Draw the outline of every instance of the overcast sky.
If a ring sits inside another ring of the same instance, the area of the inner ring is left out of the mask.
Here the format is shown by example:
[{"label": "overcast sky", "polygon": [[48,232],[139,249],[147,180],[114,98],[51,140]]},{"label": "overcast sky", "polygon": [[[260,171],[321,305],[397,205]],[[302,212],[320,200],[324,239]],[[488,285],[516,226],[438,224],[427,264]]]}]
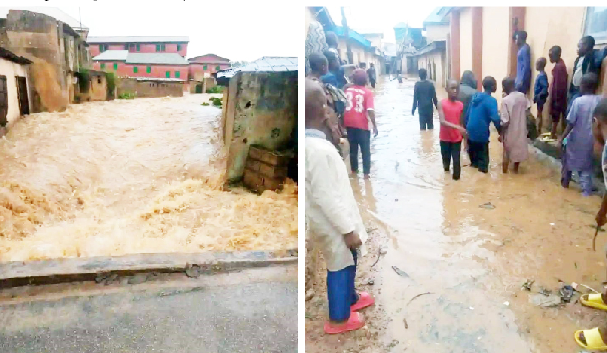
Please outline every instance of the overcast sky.
[{"label": "overcast sky", "polygon": [[[422,27],[424,19],[437,7],[436,3],[411,5],[410,1],[401,1],[394,4],[384,3],[374,6],[371,1],[368,6],[345,6],[345,12],[349,27],[360,33],[384,33],[384,42],[395,42],[393,27],[400,22],[408,22],[410,27]],[[333,20],[337,25],[341,25],[341,11],[339,6],[326,6]]]},{"label": "overcast sky", "polygon": [[[303,45],[301,21],[293,21],[294,17],[303,20],[303,6],[265,6],[256,2],[250,5],[239,5],[229,1],[221,2],[201,1],[175,2],[170,6],[158,6],[162,3],[150,2],[138,3],[136,7],[128,5],[126,0],[120,3],[101,0],[97,1],[81,1],[80,10],[82,23],[90,28],[89,36],[149,36],[153,35],[164,36],[190,36],[187,57],[191,57],[211,53],[228,58],[233,61],[252,61],[263,56],[298,56]],[[79,8],[77,4],[65,4],[54,0],[54,5],[78,20]],[[53,1],[37,1],[36,5],[53,4]],[[30,2],[19,7],[32,6]],[[3,2],[1,6],[11,6]],[[15,6],[20,1],[14,1]]]}]

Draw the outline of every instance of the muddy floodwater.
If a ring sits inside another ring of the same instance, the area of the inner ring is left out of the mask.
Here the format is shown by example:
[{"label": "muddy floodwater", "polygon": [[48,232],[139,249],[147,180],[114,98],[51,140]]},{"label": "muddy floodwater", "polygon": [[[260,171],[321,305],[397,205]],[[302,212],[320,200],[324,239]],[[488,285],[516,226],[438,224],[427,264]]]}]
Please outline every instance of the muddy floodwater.
[{"label": "muddy floodwater", "polygon": [[13,261],[55,258],[100,256],[139,253],[290,249],[297,247],[297,190],[294,184],[288,184],[282,193],[267,192],[260,196],[239,188],[226,191],[222,189],[225,171],[225,160],[220,132],[221,110],[211,106],[201,106],[211,96],[203,94],[172,98],[121,100],[70,105],[66,112],[33,114],[17,122],[0,142],[0,261]]},{"label": "muddy floodwater", "polygon": [[[560,188],[558,169],[532,150],[530,160],[522,164],[520,175],[501,173],[502,149],[494,133],[490,146],[490,173],[485,175],[470,167],[468,157],[462,157],[462,180],[454,181],[442,168],[438,135],[438,117],[435,115],[435,130],[420,132],[417,117],[410,116],[414,81],[391,81],[386,77],[377,85],[375,102],[379,136],[372,140],[372,179],[352,178],[351,182],[370,236],[369,253],[360,263],[356,287],[373,293],[377,300],[376,306],[363,311],[367,319],[366,329],[331,337],[321,331],[327,316],[325,269],[320,267],[316,284],[309,292],[306,307],[306,352],[474,352],[478,353],[535,352],[576,352],[580,350],[573,338],[574,330],[590,328],[607,323],[607,313],[586,308],[577,303],[547,308],[536,306],[532,301],[542,288],[557,293],[560,281],[582,283],[601,292],[605,278],[605,233],[599,233],[596,252],[592,250],[594,218],[600,204],[599,196],[583,198],[577,185],[568,190]],[[529,292],[520,288],[528,280],[535,281]]]}]

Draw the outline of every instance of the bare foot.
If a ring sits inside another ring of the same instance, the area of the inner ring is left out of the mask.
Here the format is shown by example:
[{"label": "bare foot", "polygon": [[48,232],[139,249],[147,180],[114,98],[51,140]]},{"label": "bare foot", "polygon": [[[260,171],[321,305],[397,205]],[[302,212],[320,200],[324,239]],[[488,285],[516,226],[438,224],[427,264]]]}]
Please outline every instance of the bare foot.
[{"label": "bare foot", "polygon": [[369,174],[365,174],[364,177],[364,179],[369,180],[370,179],[370,175]]}]

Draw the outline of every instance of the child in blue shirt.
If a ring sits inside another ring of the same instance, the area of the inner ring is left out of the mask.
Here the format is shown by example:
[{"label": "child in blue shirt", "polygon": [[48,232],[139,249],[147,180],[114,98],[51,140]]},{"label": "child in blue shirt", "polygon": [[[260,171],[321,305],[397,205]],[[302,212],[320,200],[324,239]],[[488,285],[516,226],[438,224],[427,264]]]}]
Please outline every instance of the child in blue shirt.
[{"label": "child in blue shirt", "polygon": [[535,81],[534,92],[534,103],[536,103],[537,107],[538,133],[541,134],[542,127],[543,123],[543,107],[547,100],[548,94],[549,84],[546,72],[544,70],[547,62],[546,58],[542,57],[537,59],[536,64],[536,70],[539,71]]}]

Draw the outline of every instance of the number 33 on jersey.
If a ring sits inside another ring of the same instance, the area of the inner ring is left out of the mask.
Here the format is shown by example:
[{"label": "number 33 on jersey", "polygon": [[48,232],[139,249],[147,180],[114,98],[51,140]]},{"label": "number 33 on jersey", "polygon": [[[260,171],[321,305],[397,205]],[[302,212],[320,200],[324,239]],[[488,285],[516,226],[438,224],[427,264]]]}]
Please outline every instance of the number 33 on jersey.
[{"label": "number 33 on jersey", "polygon": [[359,86],[353,86],[346,89],[345,94],[347,99],[344,117],[344,125],[347,127],[367,130],[371,130],[369,120],[367,114],[367,110],[374,110],[374,100],[373,93],[365,87]]}]

